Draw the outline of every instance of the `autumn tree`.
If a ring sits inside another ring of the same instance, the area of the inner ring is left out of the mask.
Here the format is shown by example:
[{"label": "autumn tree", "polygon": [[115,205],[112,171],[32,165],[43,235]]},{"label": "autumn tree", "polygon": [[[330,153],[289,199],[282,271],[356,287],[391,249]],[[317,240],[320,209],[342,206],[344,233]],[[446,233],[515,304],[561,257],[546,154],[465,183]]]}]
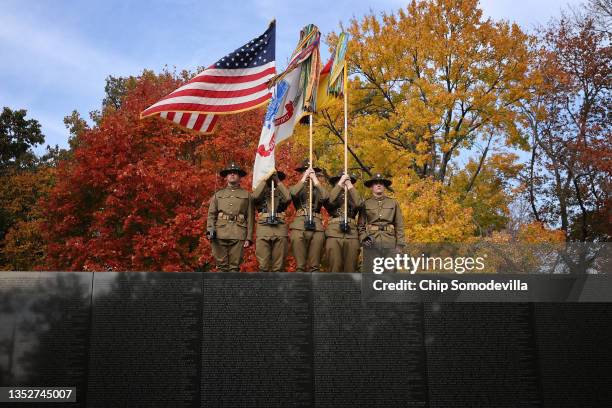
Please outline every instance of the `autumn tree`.
[{"label": "autumn tree", "polygon": [[598,29],[607,32],[608,34],[612,32],[612,0],[589,0],[587,4],[589,14],[590,14],[594,21],[597,30]]},{"label": "autumn tree", "polygon": [[30,270],[43,263],[45,244],[43,235],[41,231],[41,223],[45,216],[39,205],[39,200],[47,195],[53,183],[54,177],[54,168],[46,164],[40,164],[35,168],[14,172],[0,176],[0,211],[2,215],[3,231],[0,237],[0,270]]},{"label": "autumn tree", "polygon": [[5,107],[0,116],[0,270],[28,270],[41,263],[44,257],[44,242],[39,226],[43,216],[37,202],[48,193],[53,181],[53,167],[61,155],[61,149],[47,146],[47,153],[38,158],[32,149],[46,140],[36,119],[28,119],[26,110],[15,110]]},{"label": "autumn tree", "polygon": [[[41,131],[39,122],[34,119],[26,119],[27,110],[12,110],[5,106],[0,115],[0,183],[2,190],[8,190],[12,184],[11,179],[15,174],[27,168],[31,169],[35,167],[36,157],[32,148],[44,142],[44,136]],[[20,218],[20,214],[16,213],[15,206],[10,204],[11,196],[8,191],[4,191],[0,198],[1,202],[0,209],[0,241],[15,222]]]},{"label": "autumn tree", "polygon": [[536,221],[559,226],[565,233],[568,240],[588,241],[593,240],[609,240],[612,236],[612,209],[610,193],[612,186],[612,168],[609,160],[612,155],[612,125],[610,109],[612,105],[612,49],[610,45],[610,34],[597,29],[592,15],[573,14],[552,22],[541,31],[541,50],[534,66],[542,80],[534,91],[535,97],[524,108],[526,123],[532,140],[530,164],[525,175],[526,190],[532,213]]},{"label": "autumn tree", "polygon": [[440,242],[466,242],[473,238],[475,232],[475,226],[472,218],[474,210],[462,206],[459,202],[458,193],[449,192],[441,182],[431,179],[425,179],[413,184],[406,183],[405,176],[396,178],[398,183],[408,185],[407,189],[401,189],[396,193],[396,197],[400,203],[404,217],[407,241],[411,243]]},{"label": "autumn tree", "polygon": [[[351,38],[347,54],[350,69],[349,100],[350,167],[365,178],[374,171],[388,173],[403,181],[392,186],[401,197],[409,191],[423,191],[437,182],[436,190],[455,198],[455,204],[462,208],[477,208],[466,221],[474,225],[460,231],[481,234],[503,227],[512,192],[508,180],[499,180],[504,176],[515,177],[517,163],[507,161],[519,157],[508,154],[515,149],[528,149],[528,143],[517,123],[521,101],[529,99],[531,79],[528,74],[534,38],[524,33],[516,24],[484,18],[477,1],[432,0],[410,2],[407,7],[393,13],[371,14],[351,21],[347,28]],[[342,168],[342,101],[337,101],[321,109],[316,119],[315,150],[323,166],[336,170]],[[298,139],[305,145],[307,137],[303,132]],[[494,174],[495,166],[504,165],[503,170]],[[458,211],[457,217],[468,216],[464,211]],[[335,43],[335,35],[331,35],[328,42]]]},{"label": "autumn tree", "polygon": [[[46,212],[47,267],[51,269],[76,270],[138,270],[187,271],[213,269],[209,242],[204,237],[208,205],[213,193],[225,183],[217,174],[229,160],[235,160],[249,169],[252,165],[264,114],[261,109],[221,118],[218,128],[213,136],[204,136],[155,117],[140,119],[139,112],[180,85],[184,77],[166,72],[158,75],[146,70],[140,77],[133,77],[129,86],[113,97],[113,102],[103,108],[93,127],[84,126],[79,116],[75,114],[68,120],[77,128],[79,142],[70,159],[60,164],[56,183],[44,205]],[[289,156],[289,147],[282,147],[279,153],[279,162],[289,166],[295,163]],[[246,250],[246,270],[257,270],[253,250]],[[243,180],[244,187],[249,188],[249,177]],[[126,81],[114,81],[122,85]]]},{"label": "autumn tree", "polygon": [[[406,8],[379,18],[372,14],[351,22],[348,31],[351,36],[348,57],[355,80],[351,82],[351,130],[356,152],[367,166],[395,173],[412,173],[421,178],[432,177],[445,182],[452,158],[481,138],[494,134],[510,145],[524,146],[525,142],[515,125],[518,102],[528,96],[526,85],[530,38],[515,24],[484,19],[476,0],[461,1],[437,0],[433,1],[412,1]],[[341,128],[335,120],[322,124],[331,130]],[[337,114],[329,111],[328,119],[335,119]]]},{"label": "autumn tree", "polygon": [[178,86],[176,78],[168,73],[159,76],[146,73],[132,94],[127,97],[123,108],[104,113],[97,125],[90,129],[82,129],[79,134],[80,142],[71,159],[58,167],[58,181],[44,205],[49,215],[46,224],[48,245],[47,266],[51,269],[84,270],[115,270],[192,269],[201,268],[207,260],[200,261],[197,253],[202,219],[198,211],[205,197],[207,180],[191,160],[185,160],[185,147],[197,137],[156,119],[140,121],[138,115],[146,105]]}]

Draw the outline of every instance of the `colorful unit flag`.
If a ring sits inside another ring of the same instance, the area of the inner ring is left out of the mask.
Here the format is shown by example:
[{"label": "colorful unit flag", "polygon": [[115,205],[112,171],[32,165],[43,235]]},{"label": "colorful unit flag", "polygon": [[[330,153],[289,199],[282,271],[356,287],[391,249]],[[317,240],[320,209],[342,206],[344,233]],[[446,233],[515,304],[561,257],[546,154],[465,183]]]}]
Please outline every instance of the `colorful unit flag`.
[{"label": "colorful unit flag", "polygon": [[[320,33],[317,27],[313,24],[309,24],[301,30],[301,40],[298,49],[302,49],[300,53],[296,55],[293,59],[299,56],[301,62],[300,65],[302,68],[301,72],[300,85],[303,89],[304,109],[309,112],[314,112],[316,109],[316,103],[317,89],[319,81],[319,77],[320,55],[319,51]],[[309,50],[306,57],[302,55],[305,50]]]},{"label": "colorful unit flag", "polygon": [[[265,32],[224,57],[196,76],[187,83],[154,104],[141,113],[141,117],[158,115],[186,127],[206,133],[212,130],[216,121],[215,114],[230,114],[253,109],[266,103],[273,93],[268,87],[268,81],[275,76],[275,22],[273,21]],[[167,116],[173,116],[172,120]],[[176,118],[180,114],[180,119]],[[200,126],[198,130],[196,124]]]},{"label": "colorful unit flag", "polygon": [[307,114],[305,106],[309,103],[316,103],[316,91],[318,76],[318,69],[312,70],[312,66],[319,66],[319,42],[320,34],[315,25],[309,25],[301,32],[300,41],[293,54],[287,69],[276,78],[273,90],[273,97],[268,106],[263,127],[261,132],[254,165],[252,184],[254,188],[275,171],[275,146],[290,137],[293,133],[295,125],[299,123],[301,118]]},{"label": "colorful unit flag", "polygon": [[317,93],[317,99],[316,101],[317,107],[316,111],[319,112],[325,108],[329,107],[330,101],[336,99],[328,94],[328,82],[329,76],[333,62],[333,54],[326,64],[321,68]]},{"label": "colorful unit flag", "polygon": [[286,75],[275,85],[272,99],[268,107],[261,133],[255,159],[252,182],[253,189],[275,171],[275,148],[277,144],[289,138],[292,134],[295,126],[306,113],[303,108],[303,102],[302,87],[300,87],[300,79],[302,67],[298,66]]},{"label": "colorful unit flag", "polygon": [[321,68],[316,102],[317,106],[317,111],[327,108],[337,96],[341,96],[344,92],[344,86],[346,63],[346,53],[348,41],[348,34],[344,33],[340,34],[336,48],[326,64]]},{"label": "colorful unit flag", "polygon": [[337,96],[342,95],[344,91],[344,83],[346,71],[346,61],[345,59],[348,42],[348,35],[344,32],[342,32],[339,37],[333,59],[333,63],[328,81],[328,92],[330,95]]}]

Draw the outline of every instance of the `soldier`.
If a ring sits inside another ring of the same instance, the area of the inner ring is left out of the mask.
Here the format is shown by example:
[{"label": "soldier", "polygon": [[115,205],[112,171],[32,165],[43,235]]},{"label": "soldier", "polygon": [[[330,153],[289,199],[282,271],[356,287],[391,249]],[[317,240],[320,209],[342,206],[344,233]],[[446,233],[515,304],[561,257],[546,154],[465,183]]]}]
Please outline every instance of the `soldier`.
[{"label": "soldier", "polygon": [[[322,206],[328,198],[328,193],[325,188],[321,185],[316,174],[322,172],[320,168],[316,168],[309,167],[309,163],[306,159],[302,165],[295,170],[303,173],[301,180],[295,185],[290,188],[292,200],[296,209],[296,217],[290,226],[291,230],[291,248],[297,264],[296,271],[319,271],[321,258],[325,238],[320,210]],[[310,192],[308,179],[313,181],[312,208],[312,218],[309,217],[309,200]]]},{"label": "soldier", "polygon": [[[325,250],[326,257],[328,264],[328,268],[330,272],[353,272],[357,271],[358,260],[360,245],[356,217],[363,203],[363,201],[353,184],[357,181],[354,175],[349,176],[342,173],[329,179],[330,183],[333,187],[330,193],[328,202],[324,205],[330,215],[330,219],[325,233],[326,237]],[[344,207],[345,185],[348,191],[347,214],[347,221],[345,224]]]},{"label": "soldier", "polygon": [[[258,184],[253,193],[253,198],[255,207],[258,212],[258,222],[256,234],[256,255],[260,270],[265,271],[280,272],[284,271],[285,265],[285,260],[288,249],[288,229],[285,220],[285,211],[291,201],[291,195],[288,189],[282,182],[286,176],[282,171],[277,171],[265,180]],[[272,180],[274,183],[274,205],[272,205]]]},{"label": "soldier", "polygon": [[212,251],[219,271],[239,271],[242,261],[244,248],[249,247],[252,242],[254,219],[253,200],[249,192],[240,187],[240,179],[246,175],[245,171],[233,162],[227,168],[222,170],[219,174],[227,180],[227,187],[216,192],[211,200],[208,212],[207,231],[207,238],[211,241]]},{"label": "soldier", "polygon": [[399,249],[405,246],[403,219],[399,204],[395,199],[385,196],[385,189],[391,185],[391,180],[385,177],[381,174],[377,174],[364,183],[366,187],[370,187],[374,196],[364,201],[359,217],[359,238],[364,247],[371,247],[377,252],[376,256],[391,257],[395,255]]}]

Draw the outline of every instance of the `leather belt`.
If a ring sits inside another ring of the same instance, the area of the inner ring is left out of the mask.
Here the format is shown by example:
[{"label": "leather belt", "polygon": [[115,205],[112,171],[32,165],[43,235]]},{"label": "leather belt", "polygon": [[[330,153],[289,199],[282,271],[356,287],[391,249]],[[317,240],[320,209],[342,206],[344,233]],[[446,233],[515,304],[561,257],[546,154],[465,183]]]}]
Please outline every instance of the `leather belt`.
[{"label": "leather belt", "polygon": [[[307,210],[301,209],[300,209],[296,211],[296,216],[307,216],[309,215]],[[313,218],[321,218],[321,214],[313,210],[312,214]]]},{"label": "leather belt", "polygon": [[[337,223],[344,222],[344,217],[334,217],[336,218],[331,218],[329,221],[330,225],[332,223]],[[349,223],[353,224],[356,223],[356,219],[354,218],[348,217],[347,219]]]},{"label": "leather belt", "polygon": [[394,231],[395,229],[394,225],[390,224],[382,225],[368,224],[366,227],[367,230],[376,231]]},{"label": "leather belt", "polygon": [[231,214],[226,214],[222,212],[219,212],[218,215],[218,219],[222,219],[230,221],[243,221],[245,220],[245,216],[242,214],[235,215]]},{"label": "leather belt", "polygon": [[[269,217],[272,214],[265,212],[259,212],[258,214],[260,219]],[[278,219],[283,220],[285,219],[285,213],[283,212],[278,212],[280,213],[276,213],[275,215]]]}]

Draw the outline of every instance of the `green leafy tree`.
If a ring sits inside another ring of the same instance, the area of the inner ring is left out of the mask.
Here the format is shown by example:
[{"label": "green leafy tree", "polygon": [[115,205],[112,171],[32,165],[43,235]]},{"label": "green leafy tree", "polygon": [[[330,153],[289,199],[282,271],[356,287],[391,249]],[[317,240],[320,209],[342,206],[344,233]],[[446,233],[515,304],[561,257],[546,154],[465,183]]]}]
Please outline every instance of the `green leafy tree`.
[{"label": "green leafy tree", "polygon": [[19,110],[12,110],[8,107],[4,107],[0,116],[0,173],[4,173],[11,169],[19,169],[35,165],[36,157],[31,148],[44,143],[44,139],[39,122],[34,119],[26,119],[27,111],[23,109]]}]

